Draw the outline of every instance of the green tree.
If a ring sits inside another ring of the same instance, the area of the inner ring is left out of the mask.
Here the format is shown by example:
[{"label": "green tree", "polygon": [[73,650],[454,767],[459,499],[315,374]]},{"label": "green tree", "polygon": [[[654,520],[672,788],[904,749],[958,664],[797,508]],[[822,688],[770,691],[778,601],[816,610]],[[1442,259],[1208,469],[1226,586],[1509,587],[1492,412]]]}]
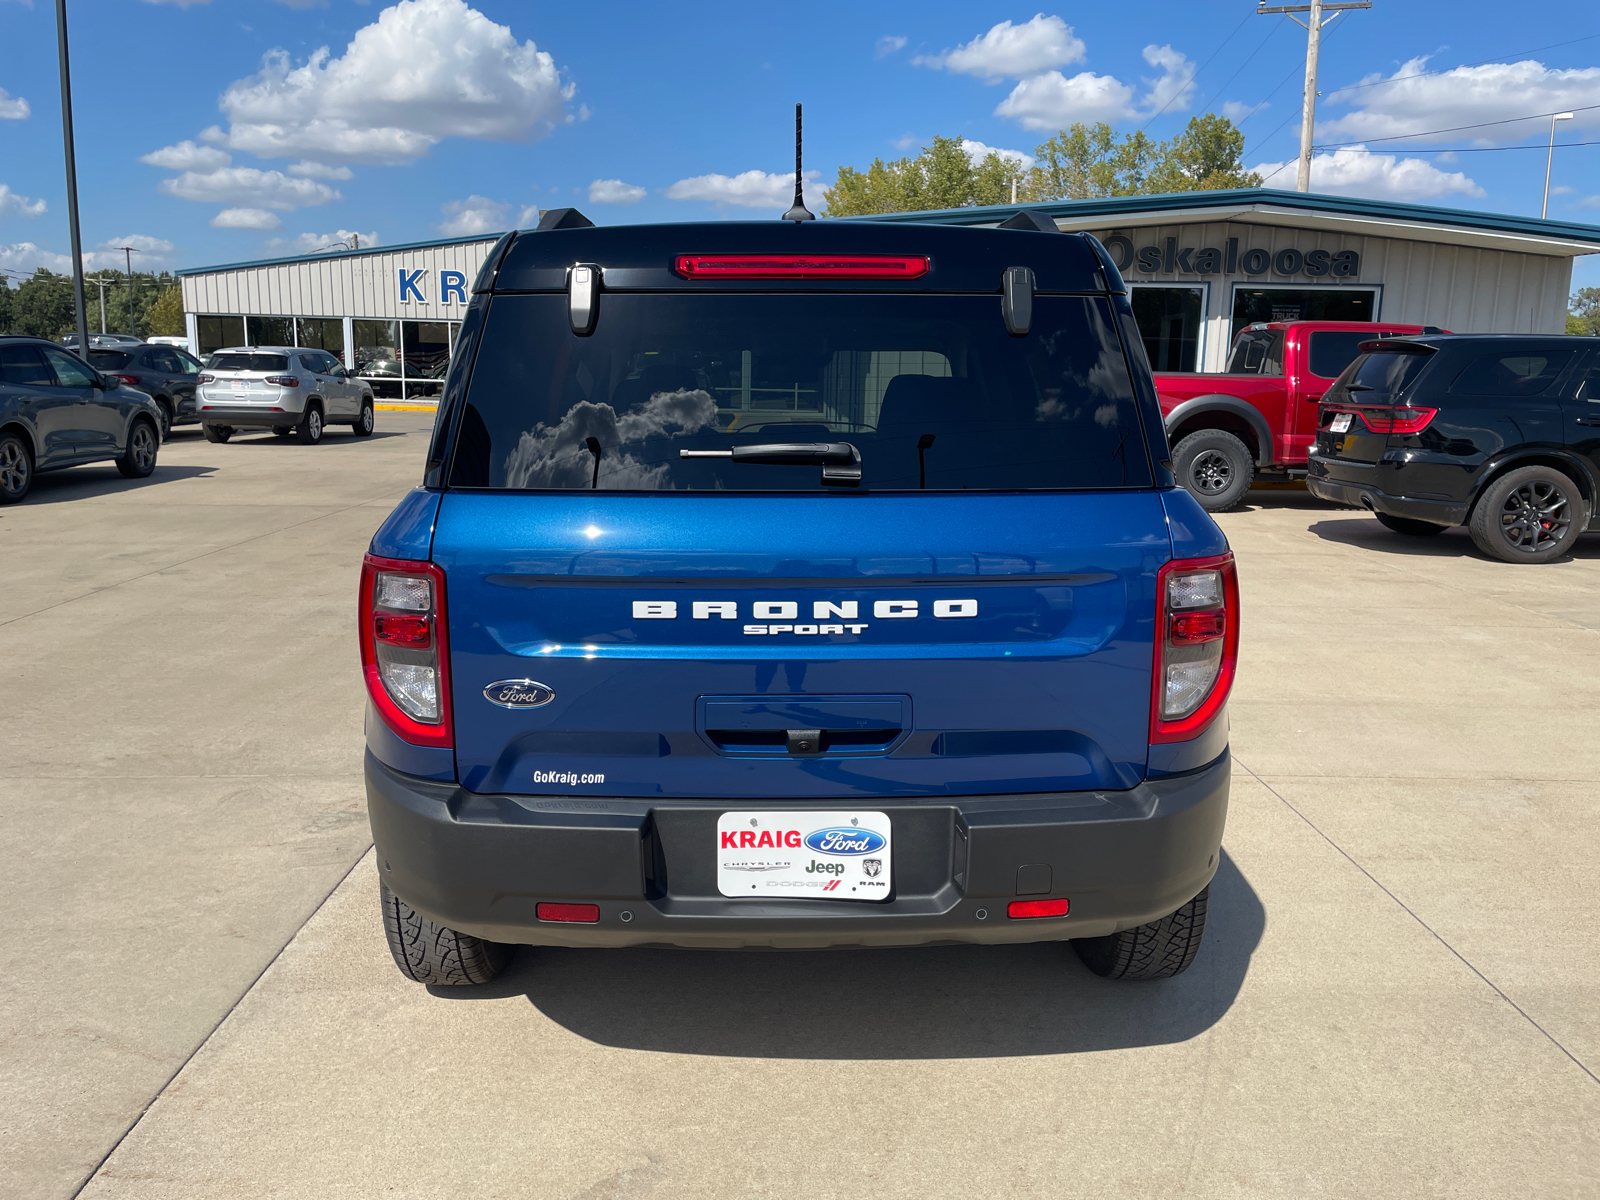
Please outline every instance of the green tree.
[{"label": "green tree", "polygon": [[1159,162],[1149,181],[1149,192],[1199,191],[1262,186],[1259,174],[1246,171],[1243,165],[1245,135],[1228,118],[1214,114],[1193,117],[1184,132],[1170,142],[1162,144]]},{"label": "green tree", "polygon": [[0,275],[0,334],[12,332],[12,325],[15,295],[4,275]]},{"label": "green tree", "polygon": [[18,287],[13,305],[12,325],[17,333],[57,340],[75,327],[75,310],[72,280],[41,267]]},{"label": "green tree", "polygon": [[147,315],[147,335],[183,336],[187,331],[181,289],[175,286],[161,288],[159,296],[151,306]]},{"label": "green tree", "polygon": [[1569,299],[1569,314],[1567,322],[1567,333],[1594,336],[1600,335],[1600,287],[1586,287],[1574,292]]},{"label": "green tree", "polygon": [[1022,181],[1019,165],[992,152],[974,165],[960,138],[936,137],[916,155],[889,162],[877,159],[864,171],[841,165],[834,185],[825,191],[825,215],[835,217],[910,211],[924,211],[1000,203],[1009,200],[1012,183]]}]

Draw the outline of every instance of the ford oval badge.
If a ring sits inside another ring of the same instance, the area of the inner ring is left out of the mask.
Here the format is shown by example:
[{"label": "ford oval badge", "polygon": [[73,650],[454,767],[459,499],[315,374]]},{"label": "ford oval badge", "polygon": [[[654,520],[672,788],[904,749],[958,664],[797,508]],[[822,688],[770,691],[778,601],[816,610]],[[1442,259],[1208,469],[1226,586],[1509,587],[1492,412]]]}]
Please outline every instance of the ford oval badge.
[{"label": "ford oval badge", "polygon": [[877,832],[863,828],[830,827],[814,831],[804,837],[804,844],[814,852],[841,855],[863,855],[882,849],[886,843],[885,838]]},{"label": "ford oval badge", "polygon": [[530,679],[500,680],[483,688],[483,694],[490,703],[509,709],[520,709],[540,707],[549,703],[555,698],[555,690],[544,684]]}]

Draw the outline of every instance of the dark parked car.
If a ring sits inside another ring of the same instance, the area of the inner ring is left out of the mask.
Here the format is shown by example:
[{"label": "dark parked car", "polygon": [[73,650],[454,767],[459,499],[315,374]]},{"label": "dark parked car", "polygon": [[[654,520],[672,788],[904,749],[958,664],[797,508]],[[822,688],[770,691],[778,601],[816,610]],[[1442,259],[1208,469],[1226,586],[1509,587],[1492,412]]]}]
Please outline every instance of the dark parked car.
[{"label": "dark parked car", "polygon": [[1568,552],[1576,536],[1592,527],[1600,468],[1600,353],[1591,341],[1563,336],[1461,335],[1411,337],[1362,344],[1362,353],[1328,390],[1319,410],[1319,430],[1309,469],[1308,487],[1317,497],[1372,511],[1383,525],[1401,534],[1427,536],[1465,524],[1480,551],[1510,563],[1542,563]]},{"label": "dark parked car", "polygon": [[0,505],[24,499],[37,473],[96,461],[113,460],[125,478],[143,478],[155,469],[160,437],[161,412],[152,397],[102,374],[56,344],[42,339],[0,336]]},{"label": "dark parked car", "polygon": [[164,441],[174,425],[199,423],[195,399],[196,382],[203,365],[186,351],[166,345],[130,345],[118,348],[92,347],[89,354],[90,365],[125,385],[147,393],[154,398],[162,414],[162,435]]}]

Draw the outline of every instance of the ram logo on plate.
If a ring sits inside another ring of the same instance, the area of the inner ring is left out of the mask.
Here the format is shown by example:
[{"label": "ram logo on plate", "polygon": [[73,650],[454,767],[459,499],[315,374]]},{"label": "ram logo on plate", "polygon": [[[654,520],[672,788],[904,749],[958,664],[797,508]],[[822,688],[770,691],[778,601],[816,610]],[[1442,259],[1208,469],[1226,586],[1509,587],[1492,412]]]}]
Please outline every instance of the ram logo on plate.
[{"label": "ram logo on plate", "polygon": [[545,684],[528,679],[496,681],[484,688],[483,693],[488,702],[509,709],[521,709],[539,707],[550,703],[555,697],[555,691]]},{"label": "ram logo on plate", "polygon": [[858,855],[872,853],[884,847],[886,840],[882,835],[870,829],[855,827],[820,828],[804,837],[804,845],[815,852],[840,855]]}]

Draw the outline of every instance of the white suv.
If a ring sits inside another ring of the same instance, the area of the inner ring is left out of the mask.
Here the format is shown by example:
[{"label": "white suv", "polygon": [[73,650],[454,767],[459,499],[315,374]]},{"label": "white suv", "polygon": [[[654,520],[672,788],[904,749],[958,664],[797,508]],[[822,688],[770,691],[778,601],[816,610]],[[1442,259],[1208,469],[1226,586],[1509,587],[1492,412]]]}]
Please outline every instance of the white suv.
[{"label": "white suv", "polygon": [[323,350],[301,347],[236,347],[214,351],[197,381],[197,410],[207,441],[226,442],[238,428],[269,428],[282,437],[294,432],[302,444],[318,444],[328,425],[350,425],[357,436],[369,436],[374,429],[374,404],[370,388],[363,380],[350,376],[334,356]]}]

